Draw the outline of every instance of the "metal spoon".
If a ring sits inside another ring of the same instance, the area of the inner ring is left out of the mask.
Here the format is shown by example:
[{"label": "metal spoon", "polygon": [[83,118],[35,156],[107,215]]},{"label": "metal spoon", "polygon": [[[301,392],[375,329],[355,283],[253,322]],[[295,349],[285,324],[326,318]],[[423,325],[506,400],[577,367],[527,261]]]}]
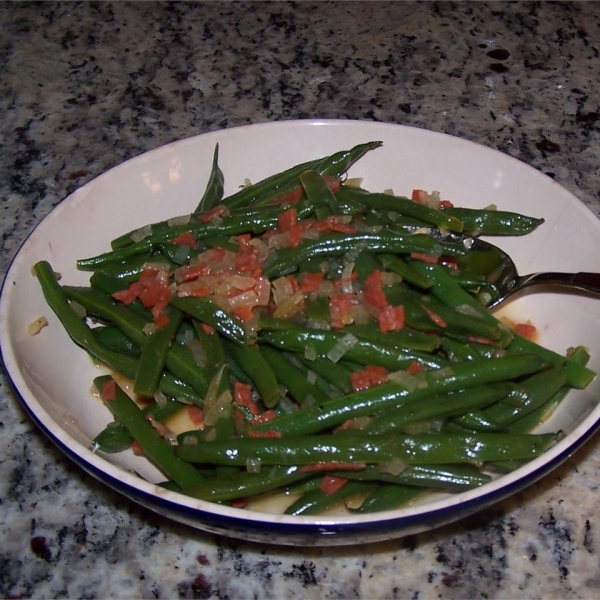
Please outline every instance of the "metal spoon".
[{"label": "metal spoon", "polygon": [[479,293],[480,300],[489,308],[495,307],[504,302],[510,297],[524,289],[536,286],[558,286],[600,295],[600,273],[588,272],[569,273],[559,272],[541,272],[524,275],[519,275],[516,267],[510,256],[496,246],[479,238],[454,236],[454,240],[462,244],[468,251],[466,255],[458,260],[459,266],[469,272],[484,276],[491,289],[486,289]]}]

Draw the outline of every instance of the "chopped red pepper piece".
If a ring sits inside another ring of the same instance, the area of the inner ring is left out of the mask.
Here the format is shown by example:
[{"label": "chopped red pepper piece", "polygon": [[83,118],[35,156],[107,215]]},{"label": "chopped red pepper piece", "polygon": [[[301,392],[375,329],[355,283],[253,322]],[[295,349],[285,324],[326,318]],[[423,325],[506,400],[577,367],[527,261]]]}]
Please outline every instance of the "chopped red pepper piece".
[{"label": "chopped red pepper piece", "polygon": [[196,249],[198,248],[196,240],[191,232],[185,232],[170,240],[175,244],[188,246],[189,248]]},{"label": "chopped red pepper piece", "polygon": [[404,306],[400,305],[396,306],[387,305],[378,315],[379,330],[383,333],[391,331],[395,331],[403,329],[405,324],[405,311]]},{"label": "chopped red pepper piece", "polygon": [[535,326],[529,323],[519,323],[514,327],[514,331],[519,335],[529,340],[533,339],[537,333],[537,330]]},{"label": "chopped red pepper piece", "polygon": [[325,475],[319,487],[320,490],[324,493],[330,495],[338,491],[347,483],[348,479],[339,476]]},{"label": "chopped red pepper piece", "polygon": [[366,368],[356,372],[351,373],[350,378],[352,387],[354,391],[360,391],[387,382],[387,370],[383,367],[375,365],[368,365]]},{"label": "chopped red pepper piece", "polygon": [[387,299],[382,289],[381,276],[380,270],[374,270],[369,275],[365,281],[363,294],[366,301],[372,306],[380,311],[386,308],[388,304]]},{"label": "chopped red pepper piece", "polygon": [[107,401],[111,401],[115,400],[116,396],[116,384],[115,380],[111,378],[105,381],[102,386],[101,396],[103,400]]},{"label": "chopped red pepper piece", "polygon": [[235,403],[238,407],[245,408],[253,415],[259,415],[260,413],[258,406],[252,397],[252,387],[248,384],[246,384],[236,381],[234,385],[234,399]]},{"label": "chopped red pepper piece", "polygon": [[355,295],[350,293],[334,293],[331,297],[330,309],[331,319],[331,327],[337,328],[341,328],[351,323],[352,319],[349,312],[352,307],[358,305],[359,302]]},{"label": "chopped red pepper piece", "polygon": [[300,288],[305,294],[309,294],[315,292],[319,290],[320,285],[324,278],[324,273],[321,272],[317,273],[304,273],[301,280],[300,284]]},{"label": "chopped red pepper piece", "polygon": [[443,318],[423,304],[420,305],[426,313],[433,322],[438,326],[442,328],[446,328],[447,324]]}]

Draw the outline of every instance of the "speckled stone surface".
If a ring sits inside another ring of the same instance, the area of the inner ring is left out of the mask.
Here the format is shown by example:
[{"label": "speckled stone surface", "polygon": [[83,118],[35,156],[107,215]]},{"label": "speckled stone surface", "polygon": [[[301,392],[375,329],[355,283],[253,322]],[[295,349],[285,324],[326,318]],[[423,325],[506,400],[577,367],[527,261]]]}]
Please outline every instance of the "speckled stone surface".
[{"label": "speckled stone surface", "polygon": [[[3,275],[25,237],[68,193],[123,160],[174,140],[221,128],[262,121],[314,117],[366,119],[417,126],[452,134],[502,150],[552,176],[600,216],[600,3],[440,2],[159,3],[1,3],[0,11],[0,268]],[[385,543],[337,548],[289,548],[240,542],[194,531],[127,503],[68,462],[34,429],[2,375],[0,382],[0,597],[13,598],[416,598],[600,598],[600,440],[598,436],[558,470],[522,494],[485,513],[435,531]]]}]

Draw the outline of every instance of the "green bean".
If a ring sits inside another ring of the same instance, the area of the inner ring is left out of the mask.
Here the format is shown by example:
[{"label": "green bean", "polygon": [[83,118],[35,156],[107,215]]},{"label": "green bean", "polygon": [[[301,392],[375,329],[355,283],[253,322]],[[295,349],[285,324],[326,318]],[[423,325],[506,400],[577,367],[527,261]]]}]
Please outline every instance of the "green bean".
[{"label": "green bean", "polygon": [[195,214],[205,212],[210,210],[216,206],[222,201],[224,193],[224,176],[218,164],[219,145],[216,143],[214,152],[211,170],[205,191],[197,206],[193,212]]},{"label": "green bean", "polygon": [[349,150],[338,152],[330,156],[296,165],[282,172],[264,179],[250,186],[246,187],[224,200],[223,204],[230,208],[250,206],[264,206],[274,199],[282,196],[299,185],[299,175],[308,170],[315,170],[322,175],[340,176],[348,170],[350,166],[362,157],[367,152],[381,146],[381,142],[375,141],[355,146]]},{"label": "green bean", "polygon": [[[440,301],[454,308],[458,306],[468,306],[477,310],[483,320],[489,323],[497,323],[496,318],[483,307],[471,296],[454,283],[450,277],[437,265],[429,265],[419,264],[415,262],[414,267],[431,276],[434,281],[434,285],[431,289],[433,295]],[[566,364],[567,384],[577,388],[586,388],[594,378],[596,374],[589,368],[541,346],[516,334],[508,349],[509,352],[517,354],[526,353],[536,353],[556,365]]]},{"label": "green bean", "polygon": [[[116,421],[114,421],[102,430],[94,439],[91,446],[95,450],[107,453],[116,453],[130,448],[133,442],[133,438],[123,424]],[[180,403],[172,399],[162,406],[155,401],[147,407],[142,410],[142,412],[146,418],[150,415],[157,421],[162,422],[180,410],[184,406]]]},{"label": "green bean", "polygon": [[145,417],[140,409],[118,385],[114,384],[114,397],[106,392],[106,386],[115,381],[109,376],[102,376],[94,379],[94,384],[104,401],[106,405],[117,420],[124,425],[132,436],[140,446],[146,456],[153,462],[171,479],[179,486],[183,488],[200,483],[204,479],[193,466],[178,458],[174,453],[173,448],[168,441],[161,437],[153,426]]},{"label": "green bean", "polygon": [[176,265],[162,254],[153,254],[147,252],[135,256],[128,260],[105,265],[93,275],[99,275],[104,274],[115,278],[127,285],[138,280],[141,273],[148,264],[152,264],[163,268],[168,271],[172,270]]},{"label": "green bean", "polygon": [[340,209],[339,204],[335,196],[321,175],[316,170],[307,170],[299,176],[300,181],[309,200],[316,206],[321,205],[325,205],[337,215]]},{"label": "green bean", "polygon": [[[96,271],[90,278],[91,287],[101,291],[111,296],[116,292],[124,290],[128,288],[128,284],[125,281],[101,271]],[[138,298],[127,307],[138,316],[143,318],[147,321],[153,320],[152,313],[143,306]]]},{"label": "green bean", "polygon": [[257,347],[253,345],[237,345],[230,342],[225,342],[226,349],[245,372],[254,384],[267,408],[274,408],[279,403],[280,397],[280,392],[278,383],[274,372],[270,364],[263,356]]},{"label": "green bean", "polygon": [[218,306],[208,298],[186,297],[180,298],[174,296],[171,300],[171,304],[178,309],[194,318],[215,328],[225,337],[239,344],[245,343],[246,339],[246,333],[242,322],[234,316],[229,314]]},{"label": "green bean", "polygon": [[[242,472],[236,475],[225,478],[216,478],[183,488],[183,493],[194,498],[213,501],[224,501],[245,498],[258,494],[274,490],[309,477],[311,473],[305,472],[295,466],[281,467],[264,468],[258,473]],[[179,446],[180,450],[195,447],[193,446]]]},{"label": "green bean", "polygon": [[285,510],[285,514],[296,515],[312,515],[319,514],[352,496],[369,493],[378,487],[377,484],[363,481],[347,481],[341,488],[332,493],[327,493],[319,489],[307,492],[300,498],[293,503]]},{"label": "green bean", "polygon": [[226,363],[225,349],[221,338],[218,332],[214,331],[207,333],[199,320],[192,319],[193,328],[206,356],[205,370],[207,374],[207,380],[212,379],[220,367]]},{"label": "green bean", "polygon": [[517,213],[492,209],[475,209],[458,207],[440,209],[442,213],[460,220],[463,224],[463,231],[466,233],[487,234],[504,235],[522,235],[527,234],[533,231],[544,222],[544,219],[540,219]]},{"label": "green bean", "polygon": [[138,346],[133,343],[121,330],[116,327],[111,325],[92,328],[92,332],[98,342],[108,349],[120,352],[138,358],[141,352]]},{"label": "green bean", "polygon": [[263,465],[310,465],[321,462],[362,463],[383,463],[399,459],[409,464],[451,464],[512,459],[531,459],[539,455],[558,437],[554,434],[491,434],[487,433],[402,435],[398,434],[368,435],[345,432],[334,435],[297,436],[284,438],[239,438],[231,440],[206,442],[200,445],[181,445],[176,448],[177,456],[186,461],[202,464],[245,466],[249,460],[259,461]]},{"label": "green bean", "polygon": [[441,340],[438,336],[431,334],[427,334],[407,328],[399,330],[387,332],[383,335],[377,323],[371,322],[366,324],[354,325],[348,325],[343,328],[344,332],[349,333],[360,339],[368,340],[374,342],[382,342],[387,346],[391,346],[398,349],[413,350],[424,352],[433,352],[439,348],[441,344]]},{"label": "green bean", "polygon": [[326,238],[317,240],[306,240],[295,248],[283,248],[278,251],[277,255],[264,269],[264,274],[270,278],[288,274],[296,270],[299,264],[306,260],[319,256],[337,256],[346,254],[357,249],[370,252],[392,252],[408,254],[415,252],[437,255],[443,254],[454,256],[464,253],[463,249],[456,244],[440,242],[426,234],[401,235],[383,231],[376,233],[365,233],[345,234],[331,233]]},{"label": "green bean", "polygon": [[[129,338],[141,348],[145,346],[148,340],[143,330],[148,321],[138,316],[122,304],[114,302],[110,297],[96,289],[68,286],[64,286],[63,289],[67,297],[76,301],[93,314],[107,319],[122,330]],[[183,347],[176,344],[170,347],[166,357],[165,364],[172,373],[188,384],[201,395],[205,393],[208,385],[190,353]]]},{"label": "green bean", "polygon": [[322,402],[328,399],[325,395],[307,380],[304,375],[298,368],[293,366],[282,354],[268,347],[260,346],[259,351],[264,361],[269,364],[278,382],[282,384],[297,401],[302,405],[309,403]]},{"label": "green bean", "polygon": [[436,464],[418,465],[407,465],[400,473],[396,474],[391,473],[382,468],[382,465],[370,465],[360,470],[350,471],[332,471],[333,475],[345,477],[352,480],[363,481],[375,481],[393,484],[442,490],[465,490],[475,488],[490,482],[492,478],[473,466],[466,464],[449,465],[445,464],[435,465]]},{"label": "green bean", "polygon": [[169,306],[164,310],[169,320],[167,324],[151,333],[148,337],[147,342],[143,345],[134,381],[134,393],[144,396],[152,396],[157,389],[172,341],[183,319],[183,312]]},{"label": "green bean", "polygon": [[340,425],[347,420],[362,416],[368,416],[398,405],[417,401],[438,393],[449,392],[513,379],[548,368],[548,363],[537,355],[518,355],[458,364],[450,368],[423,372],[414,376],[410,390],[402,384],[393,382],[383,384],[303,409],[295,413],[279,417],[267,423],[252,426],[249,431],[254,433],[273,432],[283,435],[303,435],[317,432]]},{"label": "green bean", "polygon": [[[328,398],[338,397],[346,393],[342,391],[329,382],[329,380],[320,376],[317,371],[312,369],[314,362],[321,364],[321,361],[311,361],[299,360],[304,357],[296,353],[288,353],[284,353],[285,358],[291,365],[299,370],[307,381],[326,396]],[[327,369],[321,369],[324,371]]]},{"label": "green bean", "polygon": [[371,193],[361,189],[343,186],[338,195],[340,200],[352,200],[373,209],[393,211],[407,217],[411,217],[432,225],[455,232],[461,232],[463,228],[460,219],[439,210],[432,209],[425,205],[411,200],[407,198],[383,193]]},{"label": "green bean", "polygon": [[[406,369],[415,361],[424,366],[431,368],[440,368],[449,365],[448,361],[433,354],[411,350],[403,350],[393,344],[378,343],[368,339],[361,339],[353,336],[352,344],[343,355],[345,359],[366,365],[378,365],[393,370]],[[331,360],[326,357],[339,345],[346,334],[329,331],[295,328],[276,331],[263,331],[259,333],[259,340],[280,349],[296,352],[304,354],[307,347],[313,347],[320,359]]]},{"label": "green bean", "polygon": [[428,491],[428,489],[409,486],[405,486],[393,484],[384,484],[379,486],[368,496],[360,507],[353,512],[366,514],[376,512],[396,509],[410,502]]},{"label": "green bean", "polygon": [[330,361],[316,360],[309,360],[303,355],[297,352],[296,357],[306,368],[312,371],[328,382],[337,389],[344,393],[349,393],[352,389],[350,374],[350,370],[339,362],[333,363]]},{"label": "green bean", "polygon": [[416,271],[401,258],[392,254],[384,253],[377,255],[377,259],[381,264],[383,268],[399,275],[406,281],[422,289],[429,289],[432,285],[430,278]]},{"label": "green bean", "polygon": [[[135,377],[138,361],[133,357],[108,349],[97,340],[93,332],[81,318],[77,316],[70,306],[64,287],[61,287],[48,261],[40,261],[34,265],[34,270],[39,282],[46,301],[56,314],[73,341],[83,348],[90,354],[130,379]],[[196,403],[201,403],[201,397],[189,386],[169,373],[163,373],[159,385],[160,389],[166,394],[175,397],[184,397]]]},{"label": "green bean", "polygon": [[441,395],[435,395],[424,399],[417,403],[410,403],[382,413],[371,421],[363,430],[369,433],[379,434],[401,429],[410,423],[425,421],[438,418],[459,415],[476,408],[482,408],[500,400],[509,394],[514,388],[514,384],[503,382],[490,385],[478,386]]}]

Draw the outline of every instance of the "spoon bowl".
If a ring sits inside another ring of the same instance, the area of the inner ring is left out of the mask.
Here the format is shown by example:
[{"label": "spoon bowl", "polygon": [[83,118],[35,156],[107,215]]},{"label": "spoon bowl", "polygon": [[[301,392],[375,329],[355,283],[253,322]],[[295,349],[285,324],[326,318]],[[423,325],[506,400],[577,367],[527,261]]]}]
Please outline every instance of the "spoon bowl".
[{"label": "spoon bowl", "polygon": [[455,241],[463,245],[468,252],[457,260],[459,267],[465,271],[484,278],[484,283],[477,295],[479,299],[486,307],[491,308],[497,307],[522,290],[537,287],[541,288],[560,287],[595,294],[600,294],[600,273],[590,272],[567,273],[563,272],[539,272],[523,275],[519,274],[515,264],[509,255],[494,244],[477,237],[453,236]]}]

